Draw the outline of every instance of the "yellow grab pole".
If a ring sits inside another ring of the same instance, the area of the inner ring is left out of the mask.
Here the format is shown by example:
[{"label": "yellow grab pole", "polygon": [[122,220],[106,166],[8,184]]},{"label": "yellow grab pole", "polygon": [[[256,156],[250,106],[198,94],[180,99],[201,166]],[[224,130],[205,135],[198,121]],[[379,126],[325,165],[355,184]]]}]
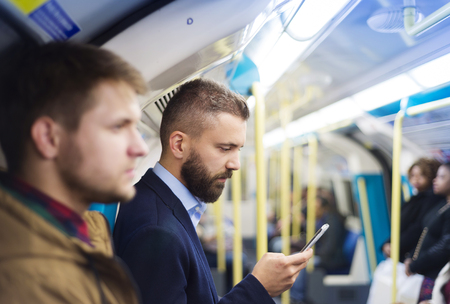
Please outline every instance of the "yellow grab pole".
[{"label": "yellow grab pole", "polygon": [[214,203],[215,219],[216,226],[217,232],[216,231],[217,251],[217,268],[219,272],[226,272],[226,256],[225,241],[223,221],[223,196],[220,196],[218,200]]},{"label": "yellow grab pole", "polygon": [[277,156],[275,151],[270,152],[270,160],[269,158],[270,166],[269,183],[270,203],[270,208],[271,208],[270,212],[274,212],[274,215],[276,215],[276,207],[277,195],[276,186],[277,166]]},{"label": "yellow grab pole", "polygon": [[234,211],[233,209],[234,217],[234,228],[233,251],[233,284],[235,285],[239,283],[242,279],[243,274],[242,255],[242,236],[241,213],[241,170],[238,170],[233,173],[231,180],[232,182],[232,196]]},{"label": "yellow grab pole", "polygon": [[369,207],[369,203],[366,189],[367,189],[364,177],[359,177],[357,180],[357,184],[359,195],[361,207],[362,220],[364,227],[366,241],[370,268],[372,275],[375,270],[377,264],[373,233]]},{"label": "yellow grab pole", "polygon": [[[309,162],[308,169],[308,182],[307,205],[307,240],[311,239],[315,233],[316,227],[315,228],[316,216],[316,198],[317,190],[316,173],[317,159],[318,147],[317,138],[314,136],[310,136],[308,140],[309,157],[308,162]],[[313,257],[307,266],[308,273],[314,271],[314,264]]]},{"label": "yellow grab pole", "polygon": [[257,189],[256,193],[257,209],[257,247],[256,253],[258,261],[267,251],[268,246],[267,241],[267,227],[266,194],[266,172],[263,141],[263,137],[265,130],[265,125],[264,121],[265,115],[265,107],[263,95],[261,94],[260,85],[257,81],[252,86],[252,92],[255,98],[256,103],[255,106],[255,133],[256,167],[257,174],[256,179],[256,183]]},{"label": "yellow grab pole", "polygon": [[301,216],[301,201],[302,187],[301,183],[302,183],[301,179],[302,165],[303,149],[300,145],[294,148],[293,173],[293,192],[292,199],[293,203],[292,218],[292,235],[295,241],[300,238]]},{"label": "yellow grab pole", "polygon": [[[281,229],[282,247],[282,252],[285,256],[290,255],[290,188],[291,183],[290,178],[290,144],[288,139],[286,139],[283,144],[281,154],[281,177],[280,181],[281,189],[280,188],[281,196],[280,202],[281,208],[281,221],[282,225]],[[290,298],[289,289],[282,294],[282,304],[289,304]]]},{"label": "yellow grab pole", "polygon": [[392,176],[392,187],[391,210],[391,257],[393,265],[392,282],[392,295],[391,302],[395,303],[396,299],[397,285],[396,287],[397,268],[396,266],[399,260],[400,227],[400,218],[401,196],[401,187],[400,164],[400,157],[402,145],[402,126],[404,115],[404,111],[400,111],[395,118],[394,126],[393,147]]}]

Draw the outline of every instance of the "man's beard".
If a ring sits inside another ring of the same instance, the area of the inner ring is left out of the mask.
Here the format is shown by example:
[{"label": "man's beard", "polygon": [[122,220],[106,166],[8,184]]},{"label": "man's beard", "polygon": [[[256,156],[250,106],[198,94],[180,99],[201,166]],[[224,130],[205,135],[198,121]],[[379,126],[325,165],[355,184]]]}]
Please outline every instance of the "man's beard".
[{"label": "man's beard", "polygon": [[219,179],[226,178],[231,178],[232,174],[232,170],[229,169],[223,173],[220,173],[211,177],[199,154],[193,149],[185,163],[182,166],[181,171],[181,175],[186,183],[188,190],[202,201],[206,203],[212,203],[216,201],[222,193],[224,188],[224,183],[216,181]]}]

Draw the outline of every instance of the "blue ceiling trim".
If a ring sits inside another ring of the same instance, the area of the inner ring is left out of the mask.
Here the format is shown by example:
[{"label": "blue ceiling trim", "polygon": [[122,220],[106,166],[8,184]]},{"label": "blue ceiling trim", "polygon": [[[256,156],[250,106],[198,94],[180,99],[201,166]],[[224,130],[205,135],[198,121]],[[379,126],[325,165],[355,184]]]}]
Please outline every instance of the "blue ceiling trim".
[{"label": "blue ceiling trim", "polygon": [[[450,97],[450,82],[448,82],[438,86],[410,96],[408,101],[407,108],[418,105],[449,97]],[[368,113],[376,117],[382,117],[398,113],[400,110],[400,99],[391,103],[373,110],[369,111]]]}]

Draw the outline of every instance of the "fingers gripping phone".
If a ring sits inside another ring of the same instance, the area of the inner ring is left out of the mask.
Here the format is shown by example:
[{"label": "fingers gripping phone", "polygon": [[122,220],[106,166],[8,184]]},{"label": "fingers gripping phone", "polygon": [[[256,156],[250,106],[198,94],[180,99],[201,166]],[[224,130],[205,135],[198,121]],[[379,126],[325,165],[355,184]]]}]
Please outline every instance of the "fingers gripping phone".
[{"label": "fingers gripping phone", "polygon": [[329,224],[324,224],[315,234],[311,239],[304,247],[300,252],[302,252],[309,249],[310,248],[316,243],[327,230],[329,228]]}]

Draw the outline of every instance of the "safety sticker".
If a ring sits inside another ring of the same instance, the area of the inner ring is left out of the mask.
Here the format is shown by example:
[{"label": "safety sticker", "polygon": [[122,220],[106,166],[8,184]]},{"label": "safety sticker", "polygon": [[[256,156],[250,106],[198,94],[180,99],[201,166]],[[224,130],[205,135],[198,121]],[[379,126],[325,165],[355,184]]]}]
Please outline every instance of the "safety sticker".
[{"label": "safety sticker", "polygon": [[80,31],[79,27],[69,16],[58,3],[56,0],[9,0],[14,4],[40,27],[50,36],[55,40],[66,40],[68,39]]}]

